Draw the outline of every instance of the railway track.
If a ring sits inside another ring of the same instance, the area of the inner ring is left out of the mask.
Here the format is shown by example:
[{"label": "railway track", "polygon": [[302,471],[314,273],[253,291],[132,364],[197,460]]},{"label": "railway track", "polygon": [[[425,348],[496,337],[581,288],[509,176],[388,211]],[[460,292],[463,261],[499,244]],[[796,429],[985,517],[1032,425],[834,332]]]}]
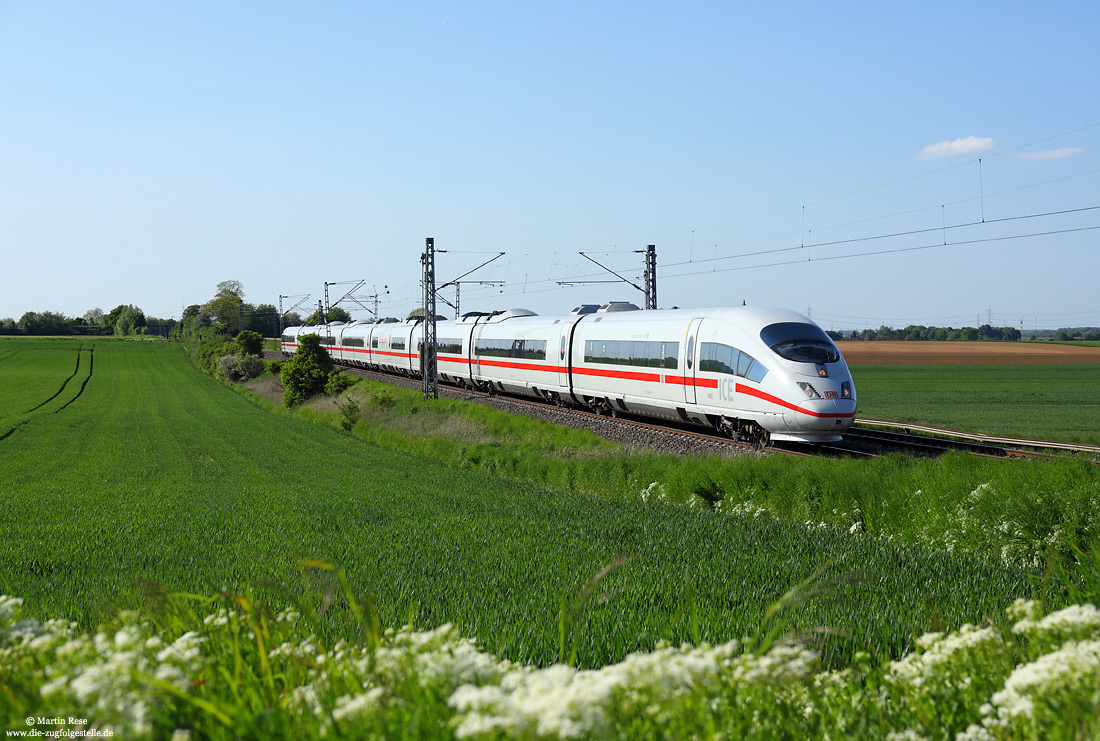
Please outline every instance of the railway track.
[{"label": "railway track", "polygon": [[1100,445],[1068,442],[1053,441],[975,433],[933,426],[873,419],[857,418],[856,423],[859,429],[870,428],[883,428],[900,430],[904,433],[920,433],[941,438],[952,439],[978,444],[1015,449],[1031,449],[1043,451],[1064,451],[1100,455]]},{"label": "railway track", "polygon": [[[610,416],[579,409],[565,407],[529,398],[492,394],[478,390],[441,385],[438,392],[451,398],[490,404],[509,411],[528,414],[556,423],[591,429],[595,434],[636,447],[643,447],[660,452],[730,455],[774,453],[797,457],[812,454],[802,451],[770,447],[762,449],[695,426],[655,423],[621,414]],[[353,367],[343,367],[351,374],[410,388],[422,389],[422,381]]]},{"label": "railway track", "polygon": [[842,446],[857,450],[887,452],[897,451],[924,457],[934,457],[952,450],[959,450],[982,456],[999,458],[1010,457],[1055,457],[1068,454],[1094,454],[1094,463],[1100,463],[1100,446],[1094,445],[971,433],[952,429],[883,420],[857,419],[856,423],[845,435]]},{"label": "railway track", "polygon": [[[987,457],[1039,457],[1072,454],[1095,454],[1094,463],[1100,464],[1100,445],[1093,445],[980,434],[925,425],[859,418],[841,442],[824,444],[776,443],[763,448],[747,443],[732,440],[718,433],[691,426],[650,422],[624,415],[609,416],[555,405],[533,399],[493,394],[467,388],[440,386],[440,393],[456,398],[508,406],[515,411],[530,410],[549,421],[593,428],[597,434],[641,447],[647,447],[665,452],[699,452],[723,454],[776,454],[794,457],[822,456],[872,458],[886,453],[897,452],[923,457],[936,457],[952,450],[960,450]],[[360,376],[417,389],[423,387],[420,380],[345,366],[344,371]],[[685,444],[649,444],[632,440],[630,433],[608,434],[602,431],[612,426],[668,439],[676,438]]]}]

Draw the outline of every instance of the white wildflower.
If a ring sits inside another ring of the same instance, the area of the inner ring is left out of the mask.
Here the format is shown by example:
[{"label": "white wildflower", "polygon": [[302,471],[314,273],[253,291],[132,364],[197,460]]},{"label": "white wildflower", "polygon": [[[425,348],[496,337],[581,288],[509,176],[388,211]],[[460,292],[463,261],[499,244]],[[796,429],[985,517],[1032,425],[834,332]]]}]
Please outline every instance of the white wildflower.
[{"label": "white wildflower", "polygon": [[993,695],[990,713],[996,708],[997,719],[1004,722],[1019,716],[1030,716],[1034,710],[1036,697],[1056,697],[1062,704],[1072,697],[1074,688],[1080,688],[1091,694],[1100,683],[1100,640],[1069,642],[1056,651],[1042,656],[1034,662],[1017,667],[1007,679],[1002,690]]},{"label": "white wildflower", "polygon": [[0,619],[9,619],[19,614],[23,603],[23,599],[0,594]]},{"label": "white wildflower", "polygon": [[301,614],[293,608],[288,608],[277,614],[276,621],[284,623],[293,624],[297,623],[301,619]]},{"label": "white wildflower", "polygon": [[1006,614],[1011,618],[1018,620],[1028,618],[1039,618],[1041,610],[1041,604],[1035,600],[1027,600],[1023,598],[1017,598],[1006,610]]},{"label": "white wildflower", "polygon": [[189,631],[178,638],[170,645],[156,654],[157,662],[174,662],[182,664],[191,664],[199,657],[201,644],[206,640],[193,631]]},{"label": "white wildflower", "polygon": [[886,741],[925,741],[925,737],[921,735],[916,731],[912,729],[907,729],[901,732],[893,731],[886,735]]},{"label": "white wildflower", "polygon": [[[536,670],[524,667],[505,672],[498,685],[473,686],[467,683],[454,691],[448,703],[462,715],[455,733],[462,738],[501,730],[507,734],[566,737],[598,736],[606,732],[606,713],[614,693],[625,692],[640,702],[649,697],[667,697],[702,686],[718,675],[727,673],[741,682],[781,682],[790,676],[805,676],[816,655],[800,647],[777,647],[763,656],[739,655],[740,643],[733,641],[719,646],[661,648],[649,653],[632,654],[619,663],[594,670],[577,670],[561,665]],[[639,707],[652,707],[660,713],[661,705],[649,703]]]},{"label": "white wildflower", "polygon": [[216,612],[209,615],[204,618],[204,625],[217,627],[227,625],[229,622],[229,613],[225,608],[221,608]]},{"label": "white wildflower", "polygon": [[993,741],[994,737],[984,726],[976,724],[971,724],[965,731],[961,732],[956,735],[955,741]]},{"label": "white wildflower", "polygon": [[316,688],[312,683],[294,688],[292,696],[296,703],[304,706],[315,715],[320,715],[323,711]]},{"label": "white wildflower", "polygon": [[115,633],[114,642],[117,649],[126,649],[134,645],[140,637],[140,633],[138,629],[132,626],[124,626]]},{"label": "white wildflower", "polygon": [[917,645],[925,650],[919,653],[911,653],[899,660],[890,663],[886,679],[898,683],[904,683],[918,688],[944,665],[954,661],[957,655],[962,660],[966,660],[966,654],[987,645],[999,645],[1001,641],[1000,635],[992,628],[979,629],[966,623],[958,631],[945,636],[938,633],[928,633],[917,640]]},{"label": "white wildflower", "polygon": [[382,687],[373,687],[365,693],[354,697],[344,696],[337,699],[336,706],[332,712],[332,717],[338,722],[365,712],[378,708],[385,691]]},{"label": "white wildflower", "polygon": [[61,675],[42,685],[40,689],[40,693],[42,697],[46,698],[63,689],[68,683],[69,679],[67,675]]},{"label": "white wildflower", "polygon": [[1013,627],[1013,632],[1018,634],[1025,633],[1051,633],[1059,635],[1072,635],[1080,637],[1092,636],[1100,630],[1100,611],[1092,603],[1081,605],[1072,605],[1062,610],[1050,614],[1038,620],[1026,618],[1017,622]]}]

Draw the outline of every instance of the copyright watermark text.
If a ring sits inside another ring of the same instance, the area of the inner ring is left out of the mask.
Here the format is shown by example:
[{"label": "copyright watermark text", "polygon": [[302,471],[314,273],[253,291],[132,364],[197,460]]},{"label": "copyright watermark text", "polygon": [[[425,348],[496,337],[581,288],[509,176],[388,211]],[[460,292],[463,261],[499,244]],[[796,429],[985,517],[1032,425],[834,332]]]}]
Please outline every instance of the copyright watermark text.
[{"label": "copyright watermark text", "polygon": [[28,716],[25,720],[28,730],[8,730],[5,735],[10,738],[105,738],[114,736],[114,730],[108,729],[84,728],[89,722],[87,718],[65,717]]}]

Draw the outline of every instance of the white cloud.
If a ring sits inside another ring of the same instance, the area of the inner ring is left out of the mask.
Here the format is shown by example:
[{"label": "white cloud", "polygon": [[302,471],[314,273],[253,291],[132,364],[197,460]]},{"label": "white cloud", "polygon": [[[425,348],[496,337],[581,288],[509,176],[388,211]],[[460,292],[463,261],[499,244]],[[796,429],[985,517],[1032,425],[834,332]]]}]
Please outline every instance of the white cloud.
[{"label": "white cloud", "polygon": [[1074,147],[1072,148],[1063,148],[1038,152],[1017,154],[1017,158],[1021,160],[1036,161],[1040,161],[1062,159],[1084,152],[1084,148]]},{"label": "white cloud", "polygon": [[950,141],[946,141],[927,146],[915,155],[914,159],[932,159],[991,150],[996,146],[992,138],[983,138],[971,136]]}]

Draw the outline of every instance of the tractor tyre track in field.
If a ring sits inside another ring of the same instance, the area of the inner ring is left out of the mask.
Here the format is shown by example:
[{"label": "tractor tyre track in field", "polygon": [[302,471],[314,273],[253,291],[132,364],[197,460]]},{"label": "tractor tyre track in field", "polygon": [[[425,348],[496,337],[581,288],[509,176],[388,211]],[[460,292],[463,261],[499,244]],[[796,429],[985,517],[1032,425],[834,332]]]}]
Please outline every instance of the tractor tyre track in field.
[{"label": "tractor tyre track in field", "polygon": [[26,424],[31,420],[25,419],[15,425],[5,432],[0,435],[0,442],[11,436],[20,427]]},{"label": "tractor tyre track in field", "polygon": [[81,362],[81,353],[83,349],[83,344],[78,349],[76,354],[77,358],[76,365],[72,374],[64,380],[59,389],[51,396],[37,405],[26,411],[25,414],[29,414],[44,406],[57,397],[63,392],[67,385],[76,375],[79,371]]},{"label": "tractor tyre track in field", "polygon": [[[92,377],[94,370],[94,345],[86,351],[88,355],[88,367],[87,374],[84,378],[77,393],[70,399],[52,413],[59,413],[81,397]],[[77,375],[81,366],[80,356],[85,350],[82,346],[77,352],[77,364],[72,375],[64,381],[58,391],[45,401],[28,410],[25,414],[31,414],[59,396],[64,390],[69,382]],[[0,435],[0,442],[13,435],[18,429],[31,421],[34,417],[29,417],[17,423]]]},{"label": "tractor tyre track in field", "polygon": [[88,367],[88,372],[81,385],[77,393],[68,401],[63,405],[53,412],[58,414],[78,399],[84,393],[85,389],[92,377],[94,370],[94,344],[88,351],[89,356]]}]

